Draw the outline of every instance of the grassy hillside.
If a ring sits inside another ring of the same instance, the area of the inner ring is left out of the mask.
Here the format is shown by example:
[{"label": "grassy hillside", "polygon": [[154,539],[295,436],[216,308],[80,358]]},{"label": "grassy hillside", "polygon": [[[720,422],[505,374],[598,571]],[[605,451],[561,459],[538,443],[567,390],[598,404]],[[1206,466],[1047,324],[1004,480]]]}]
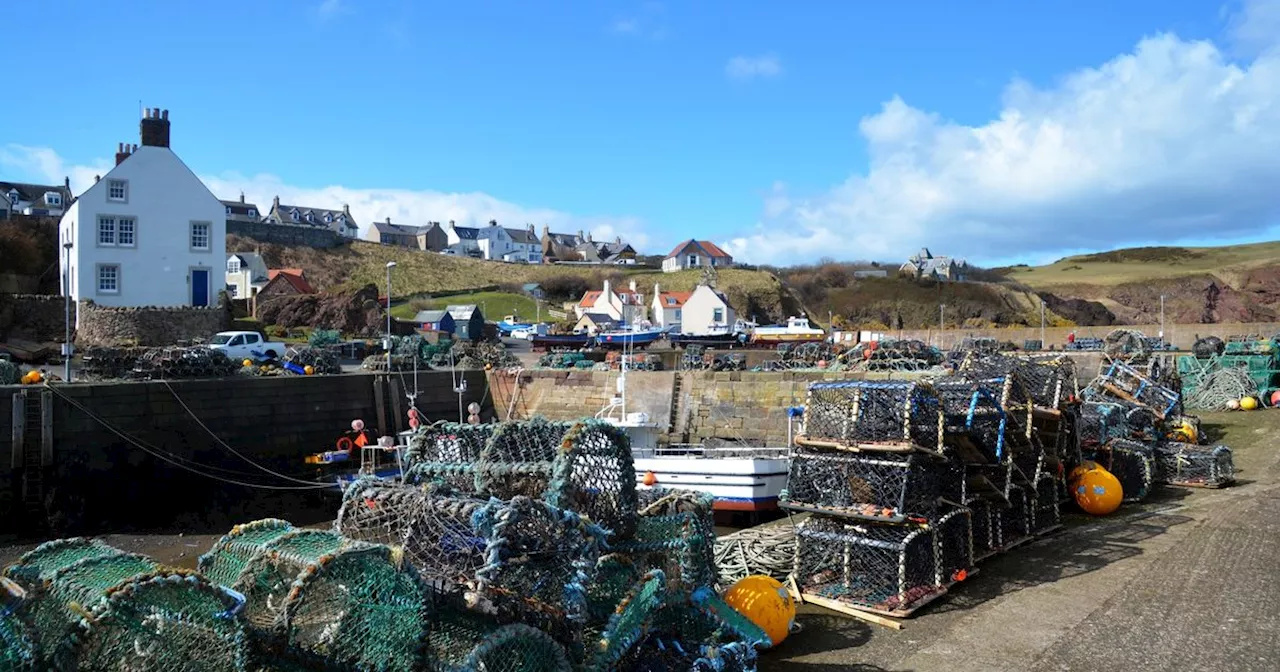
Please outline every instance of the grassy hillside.
[{"label": "grassy hillside", "polygon": [[1232,285],[1244,273],[1280,263],[1280,241],[1245,245],[1191,248],[1177,247],[1152,247],[1123,249],[1107,252],[1067,257],[1045,266],[1017,266],[1001,269],[1009,279],[1036,289],[1078,285],[1109,286],[1154,280],[1165,280],[1211,274]]},{"label": "grassy hillside", "polygon": [[[451,304],[474,304],[481,307],[486,320],[497,321],[508,315],[516,314],[522,319],[532,320],[537,314],[538,308],[533,298],[524,295],[506,292],[477,292],[426,299],[415,299],[399,305],[393,305],[392,312],[393,317],[405,319],[411,318],[421,310],[442,309]],[[543,317],[546,317],[544,305]]]},{"label": "grassy hillside", "polygon": [[[397,265],[392,276],[393,293],[397,295],[459,294],[472,290],[487,291],[503,285],[516,285],[569,275],[579,276],[598,288],[605,279],[625,285],[633,280],[644,294],[651,295],[655,282],[667,290],[690,291],[702,277],[699,271],[665,273],[645,268],[510,264],[428,253],[361,241],[330,250],[276,245],[237,236],[228,236],[228,251],[260,251],[271,268],[302,268],[313,285],[325,291],[373,284],[382,289],[386,284],[386,262],[395,261]],[[800,311],[799,304],[778,279],[766,271],[727,269],[719,272],[719,286],[740,313],[767,319],[778,319]]]}]

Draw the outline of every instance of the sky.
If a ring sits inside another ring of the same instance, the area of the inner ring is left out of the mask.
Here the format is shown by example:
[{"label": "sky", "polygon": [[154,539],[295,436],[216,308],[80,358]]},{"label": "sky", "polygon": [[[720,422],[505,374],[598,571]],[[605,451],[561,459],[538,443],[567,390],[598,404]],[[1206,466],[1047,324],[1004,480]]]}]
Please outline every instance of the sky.
[{"label": "sky", "polygon": [[445,2],[401,0],[294,0],[199,3],[46,0],[40,11],[58,17],[56,38],[37,30],[6,34],[8,71],[52,77],[23,84],[0,107],[0,179],[58,183],[67,175],[78,192],[110,168],[117,142],[136,142],[140,106],[169,109],[173,150],[223,199],[245,196],[267,210],[272,200],[321,207],[350,206],[357,221],[487,223],[623,236],[644,252],[662,254],[689,237],[716,241],[745,263],[902,259],[922,246],[985,265],[1046,262],[1069,253],[1145,244],[1211,244],[1274,239],[1280,229],[1280,0],[1014,2],[847,2],[532,0]]}]

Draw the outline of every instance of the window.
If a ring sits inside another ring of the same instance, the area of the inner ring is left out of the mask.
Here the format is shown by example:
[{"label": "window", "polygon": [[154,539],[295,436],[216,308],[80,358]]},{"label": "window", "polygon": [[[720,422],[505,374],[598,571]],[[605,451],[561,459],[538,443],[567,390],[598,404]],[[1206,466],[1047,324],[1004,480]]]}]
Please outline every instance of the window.
[{"label": "window", "polygon": [[10,190],[7,195],[9,201],[12,205],[16,206],[20,199],[20,194],[15,190]]},{"label": "window", "polygon": [[210,225],[206,222],[192,222],[190,226],[190,247],[194,250],[210,250]]},{"label": "window", "polygon": [[260,342],[260,338],[258,334],[251,333],[245,335],[245,343],[249,345],[256,344]]},{"label": "window", "polygon": [[100,264],[97,268],[97,293],[115,294],[119,294],[120,280],[120,266],[115,264]]},{"label": "window", "polygon": [[291,220],[295,222],[299,221],[299,215],[298,210],[294,209],[290,211]]},{"label": "window", "polygon": [[227,272],[232,273],[239,273],[241,265],[238,257],[233,257],[228,260],[227,265]]},{"label": "window", "polygon": [[55,206],[61,206],[61,195],[56,192],[46,192],[45,196],[45,200],[48,205]]},{"label": "window", "polygon": [[117,241],[116,232],[116,218],[109,216],[99,216],[98,221],[98,246],[115,246]]},{"label": "window", "polygon": [[724,321],[724,312],[723,308],[715,308],[713,311],[713,323],[719,323]]},{"label": "window", "polygon": [[127,201],[128,191],[127,181],[123,180],[108,180],[108,192],[107,197],[109,201],[123,202]]},{"label": "window", "polygon": [[228,295],[232,298],[237,298],[238,289],[237,285],[232,284],[227,286]]},{"label": "window", "polygon": [[675,298],[670,296],[666,298],[667,304],[670,306],[675,306],[677,302]]},{"label": "window", "polygon": [[225,214],[227,215],[231,215],[233,214],[231,206],[225,206]]},{"label": "window", "polygon": [[313,216],[311,213],[307,213],[305,216],[306,221],[309,223],[313,222]]},{"label": "window", "polygon": [[122,217],[117,219],[117,245],[124,247],[136,247],[136,219]]},{"label": "window", "polygon": [[231,346],[239,346],[244,344],[244,335],[237,335],[231,339],[231,341],[226,345]]},{"label": "window", "polygon": [[688,255],[688,266],[699,266],[699,259],[697,255]]},{"label": "window", "polygon": [[682,310],[680,309],[676,309],[674,316],[676,320],[681,320],[682,318]]},{"label": "window", "polygon": [[327,223],[332,223],[333,219],[331,214],[326,214],[323,220]]},{"label": "window", "polygon": [[248,216],[253,217],[257,217],[257,213],[256,209],[249,209],[248,212]]}]

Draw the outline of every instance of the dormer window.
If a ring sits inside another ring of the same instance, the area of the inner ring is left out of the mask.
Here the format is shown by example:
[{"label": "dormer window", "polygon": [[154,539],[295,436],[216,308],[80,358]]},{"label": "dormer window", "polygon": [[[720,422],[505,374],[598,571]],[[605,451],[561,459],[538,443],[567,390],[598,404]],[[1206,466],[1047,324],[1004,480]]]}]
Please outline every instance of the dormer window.
[{"label": "dormer window", "polygon": [[346,223],[346,219],[345,215],[339,215],[338,218],[338,222],[344,224]]},{"label": "dormer window", "polygon": [[312,213],[306,213],[305,218],[308,223],[312,223],[313,221],[313,217]]},{"label": "dormer window", "polygon": [[290,212],[291,221],[298,222],[300,218],[299,213],[296,209],[292,209]]},{"label": "dormer window", "polygon": [[333,219],[331,214],[326,214],[323,220],[327,223],[332,223]]},{"label": "dormer window", "polygon": [[56,192],[46,192],[44,197],[47,205],[54,206],[60,206],[62,202],[61,195]]},{"label": "dormer window", "polygon": [[227,264],[227,271],[230,273],[239,273],[241,264],[238,257],[232,257]]},{"label": "dormer window", "polygon": [[20,193],[15,189],[13,189],[8,192],[7,196],[10,203],[15,206],[17,205],[20,199]]},{"label": "dormer window", "polygon": [[674,297],[667,297],[667,304],[670,306],[674,306],[676,305],[676,301]]},{"label": "dormer window", "polygon": [[225,214],[227,215],[231,215],[233,214],[231,206],[225,206]]},{"label": "dormer window", "polygon": [[253,217],[257,217],[257,213],[256,209],[249,209],[248,212],[248,216]]}]

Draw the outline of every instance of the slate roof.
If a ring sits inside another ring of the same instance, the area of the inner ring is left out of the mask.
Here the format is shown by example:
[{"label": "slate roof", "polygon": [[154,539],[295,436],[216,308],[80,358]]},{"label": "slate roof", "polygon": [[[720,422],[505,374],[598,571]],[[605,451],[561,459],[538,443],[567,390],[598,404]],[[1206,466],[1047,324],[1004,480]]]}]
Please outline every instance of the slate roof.
[{"label": "slate roof", "polygon": [[384,233],[401,235],[416,236],[433,228],[436,225],[433,223],[421,226],[402,224],[397,224],[384,221],[376,221],[371,224],[378,233]]},{"label": "slate roof", "polygon": [[586,319],[599,326],[600,325],[613,324],[617,321],[607,314],[587,312],[579,320]]},{"label": "slate roof", "polygon": [[699,241],[692,238],[677,245],[667,257],[668,258],[674,257],[679,255],[692,245],[699,252],[709,257],[718,258],[733,258],[729,254],[710,241]]},{"label": "slate roof", "polygon": [[527,229],[507,228],[504,227],[513,242],[532,245],[539,244],[540,240],[533,232]]},{"label": "slate roof", "polygon": [[260,254],[249,252],[238,252],[236,253],[227,253],[228,261],[232,257],[236,257],[240,259],[242,269],[247,267],[250,272],[251,282],[255,283],[268,281],[272,276],[269,275],[266,265]]},{"label": "slate roof", "polygon": [[283,277],[282,281],[291,284],[299,293],[306,294],[312,294],[316,293],[315,289],[305,280],[301,269],[272,269],[268,271],[269,280],[274,280],[278,277]]},{"label": "slate roof", "polygon": [[[16,190],[20,201],[31,203],[33,207],[49,207],[63,209],[69,207],[73,199],[69,189],[62,185],[43,185],[24,183],[0,181],[0,197],[7,199],[10,192]],[[44,203],[44,197],[47,192],[55,192],[62,196],[62,205],[50,206]],[[0,206],[4,206],[4,202],[0,202]]]},{"label": "slate roof", "polygon": [[[262,213],[254,203],[247,203],[240,200],[226,200],[220,199],[220,201],[225,207],[230,209],[229,216],[257,221],[262,218]],[[250,214],[251,209],[255,214]]]},{"label": "slate roof", "polygon": [[478,312],[478,307],[474,304],[461,304],[459,305],[448,305],[445,310],[452,315],[455,321],[462,322],[469,321],[474,313]]},{"label": "slate roof", "polygon": [[461,241],[462,240],[478,240],[479,229],[474,227],[460,227],[455,225],[453,229]]},{"label": "slate roof", "polygon": [[444,316],[450,314],[445,310],[423,310],[416,314],[413,321],[417,323],[438,323],[443,320]]},{"label": "slate roof", "polygon": [[[329,228],[336,230],[341,226],[351,229],[358,229],[358,224],[353,216],[341,209],[337,210],[285,204],[281,203],[277,209],[274,205],[272,214],[281,223],[308,225]],[[292,213],[295,209],[298,213],[298,219],[296,223],[292,218]],[[310,221],[306,220],[309,213],[312,217]]]}]

